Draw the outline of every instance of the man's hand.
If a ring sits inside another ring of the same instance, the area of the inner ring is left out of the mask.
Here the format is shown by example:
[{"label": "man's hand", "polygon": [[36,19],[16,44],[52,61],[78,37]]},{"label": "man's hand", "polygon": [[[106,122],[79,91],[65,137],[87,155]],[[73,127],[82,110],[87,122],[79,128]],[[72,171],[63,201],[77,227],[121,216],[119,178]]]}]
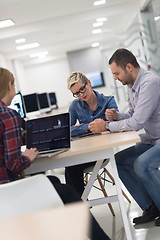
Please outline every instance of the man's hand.
[{"label": "man's hand", "polygon": [[105,114],[107,120],[109,121],[114,120],[118,120],[118,112],[117,114],[116,109],[112,108],[114,109],[106,109]]},{"label": "man's hand", "polygon": [[100,132],[106,131],[106,121],[105,121],[102,119],[95,119],[95,120],[90,123],[89,122],[88,128],[91,132],[95,133],[99,133]]}]

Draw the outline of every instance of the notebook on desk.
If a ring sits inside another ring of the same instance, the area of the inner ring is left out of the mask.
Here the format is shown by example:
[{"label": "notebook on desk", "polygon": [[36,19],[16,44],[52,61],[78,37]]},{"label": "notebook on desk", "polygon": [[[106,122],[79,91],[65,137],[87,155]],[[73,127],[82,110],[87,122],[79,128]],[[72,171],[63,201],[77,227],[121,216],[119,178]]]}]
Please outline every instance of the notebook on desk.
[{"label": "notebook on desk", "polygon": [[51,156],[58,154],[65,151],[69,149],[71,144],[70,131],[70,117],[69,113],[64,113],[60,114],[54,115],[33,119],[30,119],[26,121],[26,147],[29,148],[37,148],[39,152],[39,153],[38,157],[42,157]]}]

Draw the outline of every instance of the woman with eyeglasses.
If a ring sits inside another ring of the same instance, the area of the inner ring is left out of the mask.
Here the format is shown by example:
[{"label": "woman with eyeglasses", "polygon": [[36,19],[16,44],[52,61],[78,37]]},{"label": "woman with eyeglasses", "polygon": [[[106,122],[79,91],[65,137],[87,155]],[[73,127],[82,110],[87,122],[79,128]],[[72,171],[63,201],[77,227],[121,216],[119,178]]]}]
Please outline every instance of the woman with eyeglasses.
[{"label": "woman with eyeglasses", "polygon": [[[73,137],[89,132],[98,133],[106,131],[106,127],[107,121],[105,114],[106,109],[110,109],[115,108],[118,112],[118,108],[113,96],[105,96],[96,91],[92,89],[91,81],[83,74],[79,72],[73,72],[69,77],[67,81],[69,90],[71,91],[73,95],[76,99],[70,104],[69,110],[71,117],[71,136]],[[80,196],[82,195],[84,188],[83,174],[83,170],[88,167],[94,165],[94,163],[86,163],[88,164],[83,164],[71,167],[67,167],[65,172],[66,182],[73,186]]]},{"label": "woman with eyeglasses", "polygon": [[[72,102],[69,108],[69,111],[71,115],[71,133],[72,137],[77,136],[86,132],[90,131],[98,132],[102,132],[106,130],[106,123],[105,110],[108,109],[114,108],[118,111],[118,108],[113,96],[105,96],[92,89],[91,82],[85,75],[79,72],[74,72],[69,76],[68,81],[68,87],[71,92],[76,99]],[[96,129],[92,130],[91,130],[90,123],[94,121],[95,119],[98,120],[97,123]],[[76,124],[77,122],[78,120],[78,124]]]}]

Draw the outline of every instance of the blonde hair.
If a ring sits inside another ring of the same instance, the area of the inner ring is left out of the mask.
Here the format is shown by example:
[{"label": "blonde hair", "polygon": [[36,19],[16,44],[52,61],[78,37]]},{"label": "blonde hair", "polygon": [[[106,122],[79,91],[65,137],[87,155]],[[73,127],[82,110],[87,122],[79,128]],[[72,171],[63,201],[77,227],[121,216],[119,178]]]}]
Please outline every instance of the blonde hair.
[{"label": "blonde hair", "polygon": [[70,76],[69,76],[67,80],[68,88],[68,89],[72,89],[70,88],[76,83],[80,81],[83,83],[88,83],[89,79],[83,74],[80,72],[72,72]]},{"label": "blonde hair", "polygon": [[10,81],[13,83],[14,83],[14,77],[12,73],[8,70],[4,68],[0,68],[0,99],[2,99],[6,94],[8,89],[8,85]]}]

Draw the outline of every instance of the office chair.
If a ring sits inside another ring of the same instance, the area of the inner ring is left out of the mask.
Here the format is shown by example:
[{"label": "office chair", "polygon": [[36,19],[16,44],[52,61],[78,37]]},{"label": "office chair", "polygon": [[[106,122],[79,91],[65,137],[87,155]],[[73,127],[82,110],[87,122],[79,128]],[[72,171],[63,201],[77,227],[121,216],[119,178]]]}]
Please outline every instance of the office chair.
[{"label": "office chair", "polygon": [[2,184],[0,186],[0,219],[4,218],[13,217],[26,214],[35,212],[40,210],[47,209],[60,206],[63,206],[63,203],[57,192],[49,180],[46,176],[42,174],[39,174],[34,176],[15,181],[10,183]]},{"label": "office chair", "polygon": [[[97,175],[97,178],[100,188],[96,187],[98,186],[92,185],[96,188],[102,191],[104,196],[107,197],[108,197],[107,190],[106,192],[105,186],[105,182],[108,182],[114,185],[115,185],[115,181],[113,177],[110,172],[106,169],[107,164],[109,163],[109,159],[105,159],[102,164],[101,169],[103,169],[101,173]],[[85,175],[84,180],[87,185],[88,179],[89,174],[90,176],[90,172],[92,172],[94,166],[93,166],[86,168],[84,171]],[[115,212],[114,211],[111,203],[108,203],[109,208],[113,216],[115,216]],[[122,193],[125,198],[126,198],[129,203],[131,203],[131,201],[123,190],[122,189]],[[106,173],[110,179],[111,180],[107,180],[105,176]],[[102,176],[104,173],[104,177]],[[104,183],[102,181],[103,179]]]},{"label": "office chair", "polygon": [[86,239],[88,233],[90,220],[89,217],[88,207],[84,203],[80,202],[64,205],[61,199],[53,186],[49,180],[44,174],[39,174],[34,176],[30,177],[10,183],[2,184],[0,186],[0,230],[2,239],[8,240],[13,239],[22,240],[45,240],[43,239],[49,240],[53,239],[64,240],[76,240]]}]

